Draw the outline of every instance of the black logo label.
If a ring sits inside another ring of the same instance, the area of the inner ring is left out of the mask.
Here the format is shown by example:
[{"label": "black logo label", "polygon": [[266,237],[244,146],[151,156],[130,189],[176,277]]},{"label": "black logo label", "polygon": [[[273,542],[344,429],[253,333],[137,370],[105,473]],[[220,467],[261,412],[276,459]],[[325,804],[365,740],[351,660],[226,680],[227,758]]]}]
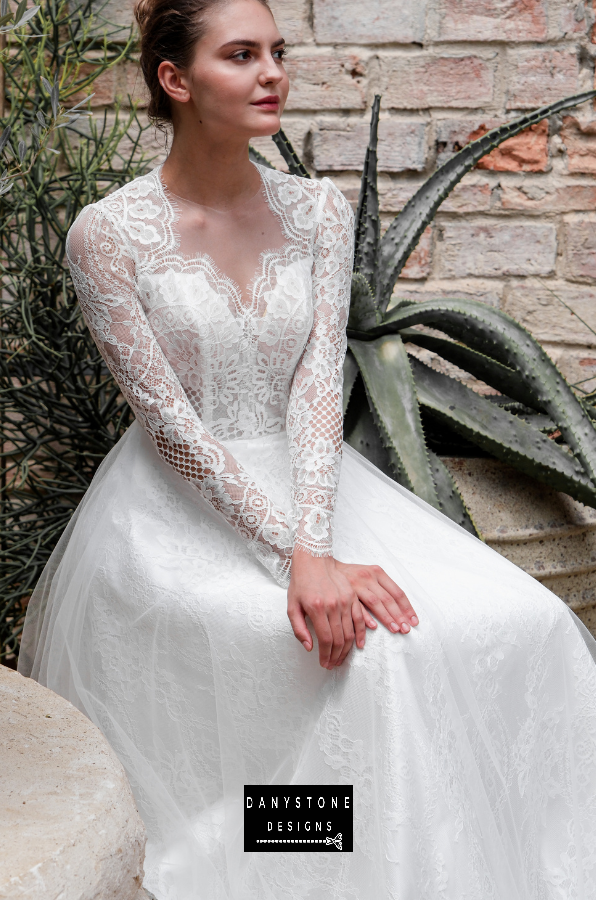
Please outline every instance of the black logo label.
[{"label": "black logo label", "polygon": [[244,785],[244,851],[353,852],[353,785],[334,786],[330,785],[265,785]]}]

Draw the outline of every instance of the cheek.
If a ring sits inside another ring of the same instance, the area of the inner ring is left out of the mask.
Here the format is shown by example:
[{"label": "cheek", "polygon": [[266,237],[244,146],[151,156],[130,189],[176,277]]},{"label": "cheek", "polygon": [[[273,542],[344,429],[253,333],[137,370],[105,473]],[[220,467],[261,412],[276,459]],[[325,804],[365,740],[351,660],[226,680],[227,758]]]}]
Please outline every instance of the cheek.
[{"label": "cheek", "polygon": [[198,108],[222,111],[229,113],[234,106],[245,104],[253,88],[252,84],[241,71],[230,72],[229,68],[220,68],[216,65],[203,72],[198,73],[193,85],[194,98]]}]

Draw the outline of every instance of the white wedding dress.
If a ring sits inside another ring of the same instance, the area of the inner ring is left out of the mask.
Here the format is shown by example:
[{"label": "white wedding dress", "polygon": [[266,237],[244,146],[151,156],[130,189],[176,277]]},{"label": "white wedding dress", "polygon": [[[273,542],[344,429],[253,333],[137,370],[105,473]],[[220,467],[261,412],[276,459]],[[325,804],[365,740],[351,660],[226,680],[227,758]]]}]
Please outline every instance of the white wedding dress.
[{"label": "white wedding dress", "polygon": [[[354,218],[346,200],[328,178],[318,182],[258,167],[263,189],[241,206],[225,214],[176,197],[165,188],[160,167],[83,210],[69,233],[69,262],[82,310],[97,343],[137,419],[105,459],[42,575],[28,612],[19,669],[66,697],[101,728],[125,766],[148,833],[145,886],[160,900],[596,900],[596,643],[566,604],[505,559],[393,482],[342,441],[342,374],[350,285]],[[293,545],[318,555],[381,566],[406,591],[420,620],[408,633],[393,634],[380,624],[333,672],[319,666],[317,641],[308,654],[292,632],[285,605]],[[243,796],[244,784],[352,784],[354,788],[354,852],[243,852]]]}]

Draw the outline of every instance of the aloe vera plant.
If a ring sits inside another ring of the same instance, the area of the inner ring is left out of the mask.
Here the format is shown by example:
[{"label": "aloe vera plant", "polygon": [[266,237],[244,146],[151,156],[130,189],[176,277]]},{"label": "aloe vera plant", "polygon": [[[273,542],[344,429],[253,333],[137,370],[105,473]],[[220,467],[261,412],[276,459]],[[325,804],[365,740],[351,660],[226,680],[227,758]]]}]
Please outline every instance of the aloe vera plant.
[{"label": "aloe vera plant", "polygon": [[[438,422],[479,449],[590,506],[596,507],[596,434],[594,410],[576,394],[538,342],[510,316],[479,301],[458,298],[421,302],[402,300],[390,306],[396,281],[422,234],[449,193],[487,152],[536,122],[594,97],[592,90],[548,105],[496,128],[466,146],[432,175],[417,191],[381,237],[377,183],[377,136],[381,96],[375,97],[356,216],[354,268],[348,331],[348,348],[344,369],[344,439],[396,480],[474,534],[477,530],[450,474],[438,455],[429,448],[422,420]],[[412,353],[412,346],[428,350],[499,392],[489,399],[468,387],[461,379],[425,365]],[[282,131],[273,138],[293,174],[307,174]]]}]

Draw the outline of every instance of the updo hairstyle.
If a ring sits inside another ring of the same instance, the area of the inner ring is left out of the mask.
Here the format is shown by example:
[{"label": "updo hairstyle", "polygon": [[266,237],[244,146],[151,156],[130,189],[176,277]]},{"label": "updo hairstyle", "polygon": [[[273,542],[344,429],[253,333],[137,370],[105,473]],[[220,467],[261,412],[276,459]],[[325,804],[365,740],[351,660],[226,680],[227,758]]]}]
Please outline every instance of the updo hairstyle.
[{"label": "updo hairstyle", "polygon": [[[162,126],[172,121],[172,110],[170,98],[161,85],[158,76],[158,68],[162,61],[169,61],[182,71],[191,64],[196,44],[206,33],[208,12],[230,0],[137,0],[134,9],[134,14],[140,30],[140,65],[150,96],[147,115],[157,124]],[[257,0],[268,8],[268,0]]]}]

